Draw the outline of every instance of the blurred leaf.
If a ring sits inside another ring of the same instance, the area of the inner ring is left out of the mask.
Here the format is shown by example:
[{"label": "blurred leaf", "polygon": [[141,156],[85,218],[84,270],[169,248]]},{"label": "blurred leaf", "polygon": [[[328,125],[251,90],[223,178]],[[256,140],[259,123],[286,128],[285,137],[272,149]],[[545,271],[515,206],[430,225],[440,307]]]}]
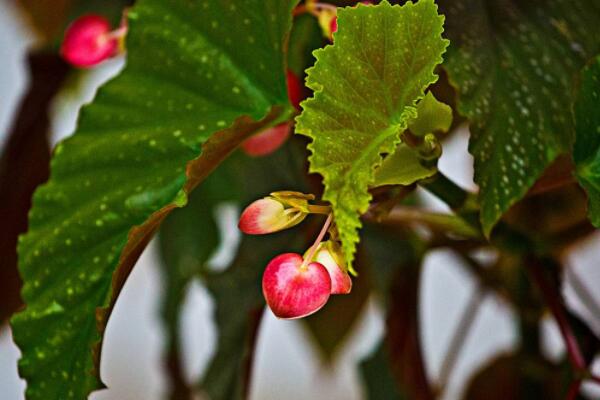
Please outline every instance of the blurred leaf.
[{"label": "blurred leaf", "polygon": [[27,216],[31,203],[31,197],[36,187],[48,179],[50,154],[47,135],[49,122],[48,107],[69,72],[69,67],[56,55],[39,53],[30,55],[28,59],[30,82],[27,93],[22,100],[6,142],[0,161],[0,218],[2,225],[0,232],[0,326],[22,303],[19,292],[22,283],[17,270],[17,237],[27,230]]},{"label": "blurred leaf", "polygon": [[576,166],[576,177],[588,193],[589,199],[589,216],[594,226],[600,229],[600,57],[598,57],[582,71],[580,85],[574,109],[576,130],[576,137],[573,156]]},{"label": "blurred leaf", "polygon": [[204,181],[202,185],[191,194],[188,205],[171,213],[161,225],[159,236],[160,249],[163,261],[161,265],[165,289],[161,311],[165,327],[165,340],[167,344],[167,367],[170,379],[170,399],[189,399],[192,391],[184,377],[181,351],[180,312],[188,286],[193,279],[206,272],[206,263],[219,245],[219,231],[216,219],[216,208],[221,202],[236,199],[230,178],[226,160],[219,168]]},{"label": "blurred leaf", "polygon": [[100,89],[94,102],[82,110],[77,133],[56,148],[49,182],[36,192],[30,217],[29,232],[21,238],[19,246],[20,271],[25,282],[22,294],[28,308],[12,319],[14,337],[21,350],[20,373],[28,382],[26,395],[30,399],[56,399],[83,398],[102,385],[93,372],[98,367],[101,335],[106,326],[108,316],[125,281],[139,255],[163,219],[172,209],[186,205],[188,192],[201,181],[247,136],[291,113],[286,91],[284,48],[295,1],[248,1],[234,5],[218,1],[195,3],[184,0],[141,0],[129,13],[129,24],[127,65],[119,76]]},{"label": "blurred leaf", "polygon": [[225,272],[208,276],[206,282],[208,289],[214,297],[216,305],[216,320],[219,332],[217,351],[209,366],[208,370],[201,383],[201,389],[206,392],[211,400],[241,400],[247,398],[249,388],[253,355],[258,327],[263,310],[264,302],[261,286],[262,272],[270,260],[279,253],[303,250],[298,244],[299,235],[293,231],[284,231],[268,237],[244,236],[236,260]]},{"label": "blurred leaf", "polygon": [[271,235],[267,237],[245,238],[232,266],[222,273],[212,273],[205,263],[218,245],[219,235],[216,225],[216,207],[224,201],[232,201],[244,205],[273,191],[284,189],[306,191],[303,179],[297,179],[304,171],[304,148],[295,141],[288,141],[281,149],[266,157],[250,158],[239,151],[223,162],[215,172],[191,196],[187,206],[172,213],[162,225],[160,235],[164,274],[167,278],[167,287],[163,315],[166,324],[169,349],[169,368],[172,374],[172,399],[187,398],[189,389],[181,376],[181,367],[178,323],[185,287],[195,278],[202,277],[215,298],[219,339],[216,355],[209,367],[201,386],[214,399],[227,399],[242,398],[248,387],[247,362],[253,350],[255,336],[264,303],[261,290],[261,278],[263,269],[277,253],[303,249],[294,249],[294,239],[303,238],[296,229],[282,236]]},{"label": "blurred leaf", "polygon": [[[397,229],[371,225],[367,225],[363,233],[363,242],[367,256],[371,262],[374,282],[384,297],[386,310],[386,331],[381,349],[371,357],[367,363],[382,369],[378,374],[363,367],[362,371],[367,387],[371,390],[369,399],[392,398],[397,391],[401,395],[397,398],[433,399],[433,394],[427,378],[420,341],[420,333],[418,315],[418,292],[422,257],[423,253],[419,240],[411,234]],[[396,384],[395,391],[389,381],[379,386],[378,379],[385,379],[388,374],[394,377]],[[384,359],[388,360],[389,373],[381,363]],[[376,388],[383,390],[387,388],[388,392],[383,397]]]},{"label": "blurred leaf", "polygon": [[400,143],[393,154],[385,158],[381,166],[375,170],[375,176],[374,181],[371,186],[374,187],[386,185],[402,185],[407,186],[420,180],[433,176],[437,171],[436,165],[427,166],[425,161],[421,159],[416,149],[410,147],[403,143]]},{"label": "blurred leaf", "polygon": [[529,399],[564,400],[566,392],[566,388],[563,373],[560,367],[556,366],[541,358],[529,358],[522,355],[513,355],[507,354],[493,359],[479,369],[467,384],[466,390],[462,398],[466,400],[524,400]]},{"label": "blurred leaf", "polygon": [[365,261],[361,256],[359,251],[357,265],[358,277],[353,279],[353,285],[351,293],[344,295],[332,295],[326,305],[318,312],[304,319],[307,328],[324,362],[330,363],[342,348],[345,340],[354,327],[358,319],[363,313],[370,291],[370,286],[369,277],[366,268]]},{"label": "blurred leaf", "polygon": [[573,140],[573,129],[570,112],[572,103],[572,79],[589,57],[600,51],[600,41],[596,40],[600,33],[598,0],[583,0],[576,3],[564,0],[439,0],[440,11],[446,15],[446,32],[451,42],[445,66],[453,83],[457,86],[459,95],[458,108],[470,121],[471,136],[470,151],[475,159],[475,181],[480,186],[481,220],[485,234],[489,235],[493,227],[510,206],[523,197],[548,165],[560,154],[569,150]]},{"label": "blurred leaf", "polygon": [[360,369],[366,388],[366,398],[370,400],[408,400],[409,398],[406,392],[399,389],[396,381],[390,370],[390,362],[386,346],[380,344],[374,353],[367,359],[361,362]]},{"label": "blurred leaf", "polygon": [[323,39],[321,30],[315,17],[306,13],[295,17],[289,40],[288,67],[298,76],[303,78],[305,74],[305,69],[313,65],[315,60],[312,52],[323,45]]},{"label": "blurred leaf", "polygon": [[358,230],[361,226],[360,215],[367,210],[371,197],[367,190],[374,180],[373,170],[381,164],[383,153],[392,154],[400,141],[399,135],[406,129],[409,118],[414,117],[416,101],[424,96],[425,89],[438,78],[433,72],[436,65],[440,63],[448,42],[442,38],[443,17],[437,14],[437,7],[432,0],[421,0],[416,4],[409,2],[402,6],[391,6],[386,0],[375,7],[359,4],[356,8],[338,9],[338,30],[334,35],[334,44],[315,51],[316,65],[307,71],[307,86],[315,91],[314,97],[302,102],[303,112],[297,119],[297,132],[313,139],[308,147],[312,153],[310,157],[311,171],[322,175],[325,188],[323,199],[331,203],[345,258],[351,268],[358,239]]}]

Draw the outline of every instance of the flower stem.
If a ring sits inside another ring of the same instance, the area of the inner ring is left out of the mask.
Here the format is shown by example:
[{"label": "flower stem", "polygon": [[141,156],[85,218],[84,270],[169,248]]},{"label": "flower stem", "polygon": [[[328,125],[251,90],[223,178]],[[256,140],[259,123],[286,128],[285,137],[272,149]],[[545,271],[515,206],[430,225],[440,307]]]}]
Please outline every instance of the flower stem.
[{"label": "flower stem", "polygon": [[333,218],[332,213],[329,213],[327,218],[320,232],[315,241],[311,247],[307,255],[304,259],[299,269],[305,269],[308,264],[312,260],[319,245],[323,239],[328,230]]},{"label": "flower stem", "polygon": [[330,206],[316,205],[310,205],[310,203],[307,207],[310,213],[327,215],[331,213],[331,208]]}]

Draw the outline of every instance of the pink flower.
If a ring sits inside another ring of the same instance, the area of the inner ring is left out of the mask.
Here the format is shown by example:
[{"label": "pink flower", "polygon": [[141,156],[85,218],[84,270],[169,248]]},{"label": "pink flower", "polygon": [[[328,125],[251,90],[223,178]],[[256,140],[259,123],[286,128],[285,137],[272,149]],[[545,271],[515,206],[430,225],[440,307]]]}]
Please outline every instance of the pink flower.
[{"label": "pink flower", "polygon": [[107,19],[101,16],[89,14],[81,17],[74,21],[66,30],[60,52],[63,58],[71,64],[77,67],[91,67],[111,57],[117,53],[118,49],[118,37],[111,35],[111,29],[110,24]]},{"label": "pink flower", "polygon": [[323,265],[327,269],[331,279],[332,285],[331,290],[331,294],[349,294],[352,288],[352,281],[346,269],[345,264],[340,246],[336,242],[329,240],[320,244],[314,257],[313,260]]},{"label": "pink flower", "polygon": [[290,319],[301,318],[314,313],[324,306],[328,300],[331,292],[331,279],[327,270],[324,266],[317,262],[305,263],[301,255],[294,253],[286,253],[278,256],[269,262],[263,274],[262,287],[264,296],[268,306],[278,318]]},{"label": "pink flower", "polygon": [[242,144],[242,149],[247,155],[255,157],[271,154],[283,145],[290,135],[291,127],[291,123],[287,122],[267,129],[254,135],[247,139]]}]

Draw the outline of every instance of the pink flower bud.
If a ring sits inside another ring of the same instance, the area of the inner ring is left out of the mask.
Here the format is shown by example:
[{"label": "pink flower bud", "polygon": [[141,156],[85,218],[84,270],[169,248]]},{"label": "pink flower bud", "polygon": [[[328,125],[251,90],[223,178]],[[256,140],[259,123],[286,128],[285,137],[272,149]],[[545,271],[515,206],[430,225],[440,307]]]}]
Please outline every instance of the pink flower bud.
[{"label": "pink flower bud", "polygon": [[300,110],[300,103],[303,98],[302,88],[302,84],[300,80],[292,71],[288,69],[286,75],[287,81],[288,97],[290,102],[296,109]]},{"label": "pink flower bud", "polygon": [[271,154],[284,144],[290,135],[291,127],[291,123],[287,122],[267,129],[254,135],[247,139],[242,144],[242,149],[247,155],[256,157]]},{"label": "pink flower bud", "polygon": [[118,49],[118,38],[110,36],[111,27],[107,19],[98,15],[85,15],[74,21],[66,30],[60,52],[63,58],[71,64],[77,67],[90,67],[95,65],[114,55]]},{"label": "pink flower bud", "polygon": [[303,264],[303,258],[297,253],[287,253],[278,256],[269,262],[263,274],[262,287],[264,296],[268,306],[278,318],[290,319],[301,318],[314,313],[324,306],[329,298],[331,290],[331,280],[327,269],[321,264],[314,262]]},{"label": "pink flower bud", "polygon": [[307,214],[301,210],[295,207],[285,208],[284,203],[273,197],[266,197],[250,204],[243,212],[240,218],[238,226],[241,231],[247,234],[266,234],[278,231],[292,227],[303,221]]},{"label": "pink flower bud", "polygon": [[320,244],[313,260],[321,264],[328,270],[332,283],[331,294],[349,294],[352,288],[352,281],[345,267],[345,263],[343,261],[343,254],[339,245],[332,241],[327,241]]}]

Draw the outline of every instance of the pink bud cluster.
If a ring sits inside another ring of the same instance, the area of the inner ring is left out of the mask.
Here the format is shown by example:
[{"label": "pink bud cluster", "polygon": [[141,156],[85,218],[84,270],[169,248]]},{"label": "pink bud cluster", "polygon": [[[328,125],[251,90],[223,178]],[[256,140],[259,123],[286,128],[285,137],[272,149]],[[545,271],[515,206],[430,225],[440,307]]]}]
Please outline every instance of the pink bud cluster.
[{"label": "pink bud cluster", "polygon": [[[330,214],[317,240],[307,251],[304,256],[296,253],[287,253],[279,255],[269,262],[263,274],[262,289],[268,306],[277,317],[287,319],[301,318],[316,312],[325,305],[332,294],[346,294],[351,291],[352,281],[347,271],[339,243],[332,238],[322,242],[323,237],[330,226],[331,218]],[[307,202],[315,197],[295,192],[275,192],[269,196],[254,202],[245,209],[240,218],[239,227],[242,232],[249,234],[266,234],[289,228],[300,223],[315,209]]]}]

